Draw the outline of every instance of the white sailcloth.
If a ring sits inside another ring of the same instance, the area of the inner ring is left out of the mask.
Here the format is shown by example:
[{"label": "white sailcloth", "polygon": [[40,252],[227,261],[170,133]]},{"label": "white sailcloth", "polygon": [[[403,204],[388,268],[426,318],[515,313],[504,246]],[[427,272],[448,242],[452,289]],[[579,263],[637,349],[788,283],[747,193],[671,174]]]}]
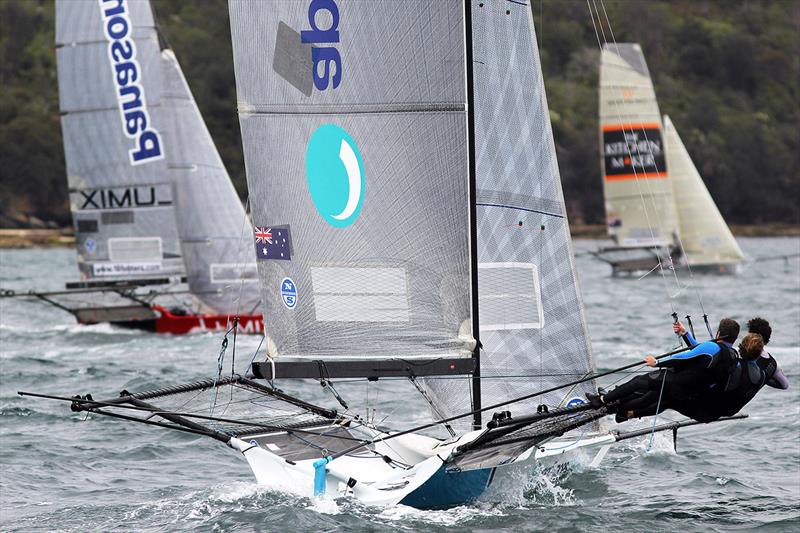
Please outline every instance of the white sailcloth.
[{"label": "white sailcloth", "polygon": [[175,199],[164,156],[171,149],[162,141],[161,132],[165,125],[162,113],[160,49],[150,6],[146,0],[130,0],[126,2],[87,0],[57,0],[56,5],[56,50],[62,130],[80,274],[83,279],[134,279],[182,274],[184,270],[175,217]]},{"label": "white sailcloth", "polygon": [[258,307],[260,300],[252,241],[252,228],[199,110],[174,53],[169,49],[162,51],[162,106],[165,119],[164,137],[169,149],[167,153],[167,172],[175,190],[177,228],[185,261],[187,279],[190,290],[208,311],[219,313],[252,313]]},{"label": "white sailcloth", "polygon": [[676,205],[682,243],[685,254],[690,266],[717,265],[737,263],[744,259],[743,253],[719,211],[671,120],[665,114],[664,123],[666,156]]},{"label": "white sailcloth", "polygon": [[[482,405],[489,405],[553,387],[595,371],[573,258],[571,242],[531,10],[527,4],[473,1],[471,19],[474,81],[478,255],[478,279],[480,338],[483,348],[480,361]],[[469,388],[462,380],[432,380],[427,384],[440,411],[447,416],[461,412],[469,402]],[[560,406],[595,389],[594,382],[587,382],[573,389],[566,389],[506,407],[515,415],[535,412],[538,405]]]},{"label": "white sailcloth", "polygon": [[664,152],[661,118],[651,77],[640,46],[634,43],[604,44],[601,56],[599,99],[601,166],[603,173],[603,187],[609,236],[619,245],[633,247],[674,245],[679,230]]}]

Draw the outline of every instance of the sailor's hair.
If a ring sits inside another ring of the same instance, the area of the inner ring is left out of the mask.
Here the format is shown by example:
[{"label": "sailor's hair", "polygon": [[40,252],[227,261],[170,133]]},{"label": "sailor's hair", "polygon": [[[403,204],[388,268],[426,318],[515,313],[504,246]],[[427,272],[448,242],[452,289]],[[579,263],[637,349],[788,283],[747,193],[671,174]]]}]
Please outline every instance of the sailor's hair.
[{"label": "sailor's hair", "polygon": [[759,357],[764,348],[764,339],[759,333],[749,333],[743,337],[743,338],[739,345],[739,352],[742,358],[746,360],[751,360]]},{"label": "sailor's hair", "polygon": [[754,317],[748,321],[747,325],[749,333],[757,333],[761,335],[763,339],[765,345],[769,343],[772,331],[772,329],[768,321],[760,317]]},{"label": "sailor's hair", "polygon": [[724,318],[719,322],[718,331],[720,339],[730,343],[734,343],[739,335],[740,327],[736,321],[730,318]]}]

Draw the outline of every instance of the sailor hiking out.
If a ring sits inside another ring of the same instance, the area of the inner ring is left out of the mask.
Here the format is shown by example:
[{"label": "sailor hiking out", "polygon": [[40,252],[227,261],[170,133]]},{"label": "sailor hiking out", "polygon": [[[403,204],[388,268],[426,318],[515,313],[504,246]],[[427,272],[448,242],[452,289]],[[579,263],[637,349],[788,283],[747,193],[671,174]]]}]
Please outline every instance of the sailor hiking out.
[{"label": "sailor hiking out", "polygon": [[652,355],[644,359],[646,364],[659,370],[638,376],[606,393],[586,396],[594,406],[608,405],[617,412],[616,421],[621,422],[633,418],[655,415],[669,408],[700,422],[710,422],[737,412],[748,403],[765,384],[778,388],[788,388],[788,382],[773,357],[763,351],[764,337],[758,333],[749,332],[740,345],[741,355],[732,347],[741,329],[737,322],[729,318],[721,320],[714,340],[698,343],[679,321],[672,326],[675,333],[680,334],[691,349],[657,361]]}]

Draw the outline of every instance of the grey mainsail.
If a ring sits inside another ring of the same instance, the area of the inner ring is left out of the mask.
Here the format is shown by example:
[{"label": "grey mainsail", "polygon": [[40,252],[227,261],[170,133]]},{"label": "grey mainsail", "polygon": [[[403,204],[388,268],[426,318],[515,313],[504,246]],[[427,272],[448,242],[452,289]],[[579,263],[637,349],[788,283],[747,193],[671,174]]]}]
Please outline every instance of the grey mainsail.
[{"label": "grey mainsail", "polygon": [[83,279],[132,279],[182,274],[184,270],[176,226],[174,192],[166,171],[165,153],[169,151],[162,138],[161,64],[159,45],[148,1],[57,0],[56,5],[56,38],[60,109],[69,188],[80,274]]},{"label": "grey mainsail", "polygon": [[176,206],[177,226],[186,267],[187,280],[192,293],[209,310],[216,313],[254,312],[259,303],[255,262],[251,239],[252,228],[197,106],[173,51],[167,49],[162,52],[162,111],[165,121],[163,136],[169,149],[166,154],[167,173],[174,186]]},{"label": "grey mainsail", "polygon": [[[482,348],[480,362],[483,406],[542,390],[593,373],[594,366],[571,247],[571,242],[530,5],[507,2],[472,2],[471,28],[473,57],[477,201],[479,323]],[[465,383],[450,379],[430,381],[433,396],[445,416],[461,412],[469,402],[469,390]],[[561,390],[531,401],[508,406],[514,415],[535,411],[539,403],[557,407],[596,389],[591,380],[573,389]]]},{"label": "grey mainsail", "polygon": [[463,4],[459,2],[393,1],[348,2],[283,0],[269,3],[232,0],[229,5],[241,128],[257,250],[269,355],[277,358],[358,359],[470,356],[474,341],[471,331],[467,129],[465,105]]}]

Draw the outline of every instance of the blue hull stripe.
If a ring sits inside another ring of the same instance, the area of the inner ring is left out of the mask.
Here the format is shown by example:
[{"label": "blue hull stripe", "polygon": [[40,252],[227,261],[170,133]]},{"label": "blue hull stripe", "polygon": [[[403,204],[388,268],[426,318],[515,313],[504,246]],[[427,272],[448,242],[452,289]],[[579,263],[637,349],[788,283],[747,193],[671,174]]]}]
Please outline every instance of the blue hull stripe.
[{"label": "blue hull stripe", "polygon": [[432,476],[422,485],[401,500],[401,504],[421,509],[438,509],[456,506],[473,501],[480,497],[491,483],[494,475],[495,468],[466,471],[467,472],[447,472],[444,463],[436,473]]}]

